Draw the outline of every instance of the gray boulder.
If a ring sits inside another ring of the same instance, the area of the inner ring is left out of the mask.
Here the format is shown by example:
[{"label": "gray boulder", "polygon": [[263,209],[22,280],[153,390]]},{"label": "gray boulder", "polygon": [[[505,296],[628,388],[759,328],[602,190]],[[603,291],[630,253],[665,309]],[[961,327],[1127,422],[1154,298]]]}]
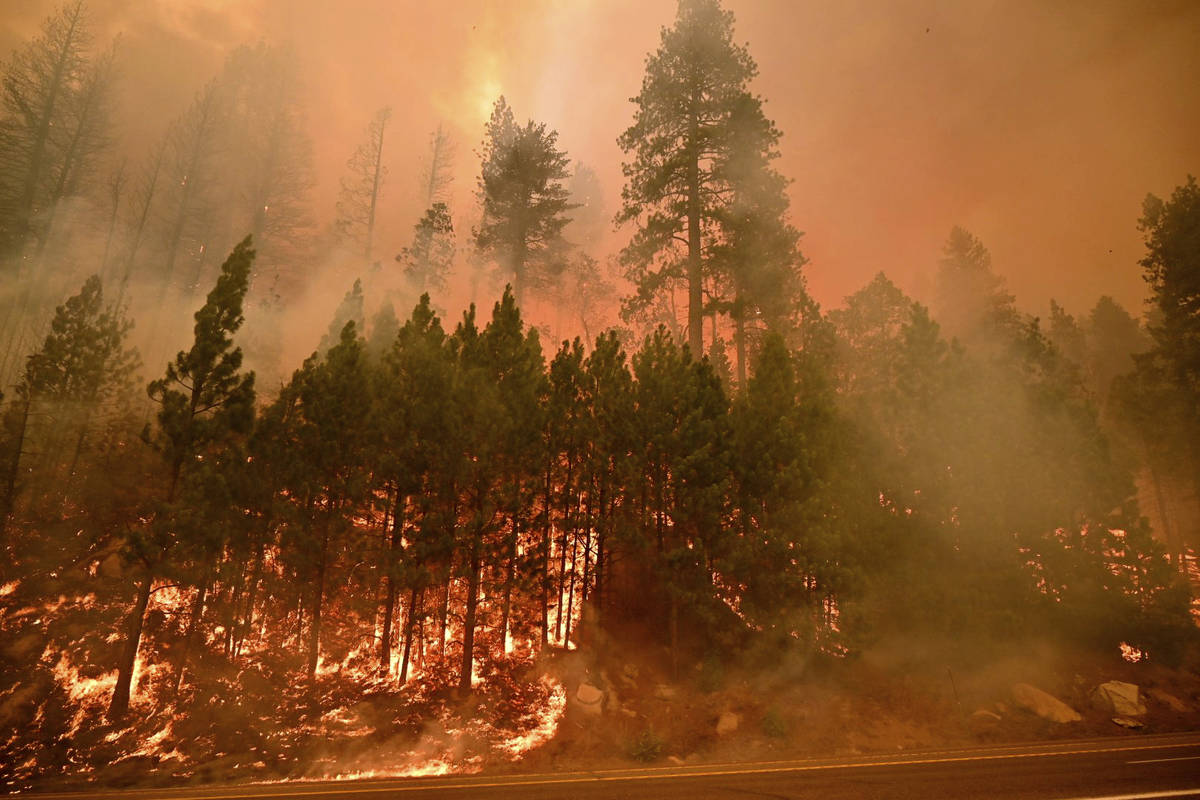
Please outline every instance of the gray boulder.
[{"label": "gray boulder", "polygon": [[729,711],[725,711],[719,716],[716,727],[716,734],[722,736],[735,732],[739,728],[741,719],[739,715]]},{"label": "gray boulder", "polygon": [[1013,685],[1011,691],[1012,697],[1016,705],[1045,719],[1058,723],[1078,722],[1082,719],[1079,713],[1055,697],[1027,683],[1018,683]]},{"label": "gray boulder", "polygon": [[1092,700],[1094,704],[1106,712],[1118,717],[1136,717],[1144,715],[1148,709],[1139,697],[1139,689],[1137,685],[1120,681],[1108,681],[1097,686],[1092,693]]}]

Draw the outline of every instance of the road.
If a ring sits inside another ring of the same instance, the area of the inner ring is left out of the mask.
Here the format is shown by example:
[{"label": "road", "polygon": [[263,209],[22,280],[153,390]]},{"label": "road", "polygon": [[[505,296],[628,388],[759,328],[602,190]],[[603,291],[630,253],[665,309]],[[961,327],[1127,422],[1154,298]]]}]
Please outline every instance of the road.
[{"label": "road", "polygon": [[340,782],[317,782],[144,790],[106,790],[84,793],[27,795],[38,800],[96,800],[103,798],[135,800],[261,800],[292,798],[319,800],[495,800],[514,797],[523,800],[635,798],[642,800],[700,800],[704,798],[791,798],[819,800],[923,800],[935,798],[990,798],[1000,800],[1151,800],[1155,798],[1200,798],[1200,734],[1170,734],[955,750],[914,752],[835,759],[676,766],[570,773],[456,776]]}]

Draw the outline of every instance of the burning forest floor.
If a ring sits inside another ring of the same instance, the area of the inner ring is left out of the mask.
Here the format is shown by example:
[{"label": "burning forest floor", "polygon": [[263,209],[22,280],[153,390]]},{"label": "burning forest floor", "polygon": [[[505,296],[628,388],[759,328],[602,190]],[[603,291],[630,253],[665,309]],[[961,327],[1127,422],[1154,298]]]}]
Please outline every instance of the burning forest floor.
[{"label": "burning forest floor", "polygon": [[[102,654],[111,650],[114,612],[90,595],[39,602],[27,601],[19,585],[5,584],[0,597],[0,783],[5,790],[186,785],[225,782],[281,782],[495,772],[535,772],[629,767],[636,764],[746,761],[1200,729],[1200,676],[1195,663],[1173,669],[1149,660],[1064,652],[1048,646],[969,651],[962,642],[936,646],[905,641],[850,657],[816,656],[767,662],[726,654],[694,659],[690,668],[673,669],[666,648],[643,635],[611,640],[589,628],[574,651],[549,648],[540,657],[520,648],[477,673],[475,690],[465,699],[439,676],[454,674],[431,657],[403,687],[393,676],[377,676],[369,653],[350,652],[343,660],[321,665],[315,690],[297,677],[294,659],[262,653],[252,669],[199,663],[177,693],[170,658],[140,672],[131,712],[121,725],[104,718],[115,677]],[[1096,704],[1095,687],[1113,679],[1139,685],[1145,708],[1132,730],[1114,724],[1112,711]],[[1080,712],[1080,721],[1053,723],[1014,701],[1013,685],[1031,683]]]}]

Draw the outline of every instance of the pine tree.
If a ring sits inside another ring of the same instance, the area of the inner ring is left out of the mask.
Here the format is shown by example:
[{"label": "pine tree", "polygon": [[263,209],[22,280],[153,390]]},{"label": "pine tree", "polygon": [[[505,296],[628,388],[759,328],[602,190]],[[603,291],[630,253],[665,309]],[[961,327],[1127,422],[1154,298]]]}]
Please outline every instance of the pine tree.
[{"label": "pine tree", "polygon": [[[774,180],[774,174],[761,166],[771,159],[779,133],[762,113],[761,102],[748,88],[758,70],[746,48],[733,42],[733,15],[722,8],[718,0],[680,0],[674,26],[663,29],[659,49],[648,58],[641,90],[635,100],[635,120],[617,142],[632,159],[623,165],[626,182],[618,223],[636,222],[637,231],[621,255],[637,293],[625,302],[629,314],[646,309],[685,286],[688,345],[695,355],[704,354],[702,324],[706,306],[705,292],[713,293],[717,269],[711,260],[715,245],[727,238],[722,221],[739,188],[743,197],[750,181]],[[757,171],[745,169],[754,159],[759,162]],[[744,201],[747,211],[755,204]]]},{"label": "pine tree", "polygon": [[[67,475],[74,473],[94,415],[127,387],[130,378],[139,363],[136,351],[125,346],[131,325],[118,309],[104,304],[99,276],[90,276],[77,293],[57,308],[42,346],[28,357],[23,379],[17,388],[17,400],[10,405],[5,420],[7,444],[0,524],[6,521],[14,506],[22,457],[31,442],[36,441],[45,463],[59,459],[62,437],[70,434],[73,441]],[[37,410],[53,423],[41,431],[30,430],[31,415]]]},{"label": "pine tree", "polygon": [[430,290],[445,290],[447,275],[453,263],[455,251],[454,229],[449,210],[444,202],[436,201],[425,213],[415,226],[412,244],[396,257],[397,261],[403,264],[404,273],[415,286],[421,295]]},{"label": "pine tree", "polygon": [[[155,578],[165,567],[171,551],[189,526],[181,523],[176,502],[185,468],[200,462],[197,458],[227,445],[235,434],[248,432],[254,417],[254,372],[242,373],[242,351],[233,345],[233,338],[243,322],[243,306],[254,256],[249,237],[236,246],[223,265],[218,281],[195,316],[194,340],[190,350],[180,352],[168,363],[165,376],[148,384],[148,395],[159,404],[157,441],[168,467],[165,504],[147,529],[133,532],[126,546],[126,558],[142,567],[135,604],[126,620],[126,633],[118,666],[118,676],[109,707],[109,716],[117,720],[128,710],[132,678],[146,610]],[[203,484],[206,470],[197,475],[197,482]],[[188,504],[182,504],[185,517]]]},{"label": "pine tree", "polygon": [[[405,586],[409,592],[404,620],[400,681],[407,679],[418,603],[430,586],[448,581],[454,531],[453,506],[458,498],[447,498],[446,482],[454,457],[446,452],[446,436],[453,428],[453,404],[446,401],[453,396],[453,367],[440,321],[433,312],[428,295],[423,295],[408,321],[398,332],[387,354],[378,394],[381,400],[382,469],[390,486],[391,528],[384,543],[382,571],[385,581],[380,667],[384,670],[391,668],[395,607],[399,589]],[[403,538],[410,544],[404,549]]]},{"label": "pine tree", "polygon": [[[20,258],[41,213],[46,211],[46,189],[63,167],[62,143],[56,140],[59,131],[70,128],[67,115],[75,87],[83,81],[86,68],[86,50],[91,42],[84,0],[75,0],[65,5],[45,21],[40,35],[17,52],[5,69],[0,117],[0,252],[6,257]],[[10,262],[19,269],[21,261]]]},{"label": "pine tree", "polygon": [[958,338],[968,345],[980,346],[1010,340],[1019,326],[1019,317],[1015,309],[1015,298],[1005,290],[1005,280],[994,272],[990,254],[981,241],[963,228],[955,226],[951,231],[943,250],[943,256],[939,262],[935,285],[936,296],[934,306],[935,315],[948,334]]},{"label": "pine tree", "polygon": [[563,267],[563,230],[570,220],[566,215],[573,207],[564,181],[568,178],[569,159],[557,146],[557,132],[531,120],[524,125],[517,124],[505,98],[497,100],[487,127],[482,149],[482,167],[478,185],[483,217],[474,236],[480,250],[495,260],[504,275],[511,278],[514,296],[518,306],[524,302],[526,289],[539,286]]},{"label": "pine tree", "polygon": [[239,47],[229,56],[218,80],[230,111],[229,122],[222,131],[222,167],[228,228],[238,236],[248,230],[256,246],[256,270],[271,276],[265,283],[281,290],[295,289],[300,279],[293,264],[304,248],[313,225],[309,196],[314,183],[312,172],[312,149],[301,99],[302,87],[296,74],[295,55],[290,49],[259,44]]},{"label": "pine tree", "polygon": [[248,431],[253,419],[255,393],[253,372],[242,372],[242,350],[233,346],[233,337],[244,322],[243,307],[255,254],[249,236],[235,247],[223,265],[217,283],[195,315],[194,342],[189,351],[181,351],[167,366],[166,375],[148,385],[148,393],[161,407],[158,416],[163,451],[169,465],[168,503],[173,498],[184,465],[208,446],[220,442],[231,433]]},{"label": "pine tree", "polygon": [[329,351],[339,342],[346,323],[353,322],[357,330],[362,330],[364,322],[364,299],[361,279],[356,279],[350,290],[346,293],[335,311],[331,321],[317,348],[318,353],[323,354]]},{"label": "pine tree", "polygon": [[[1140,262],[1153,294],[1152,301],[1159,315],[1150,329],[1155,345],[1155,356],[1162,361],[1170,380],[1178,386],[1193,420],[1200,420],[1200,249],[1196,244],[1200,237],[1200,186],[1191,175],[1185,184],[1176,188],[1167,202],[1150,195],[1145,201],[1139,227],[1144,234],[1147,253]],[[1200,444],[1191,451],[1196,486],[1200,491]],[[1200,424],[1191,427],[1189,439],[1195,446],[1200,440]]]},{"label": "pine tree", "polygon": [[430,209],[437,203],[449,204],[450,188],[453,182],[453,169],[456,152],[455,142],[440,123],[430,138],[429,160],[423,167],[420,174],[420,187],[425,206]]},{"label": "pine tree", "polygon": [[367,490],[367,449],[371,408],[371,397],[364,351],[353,320],[343,326],[338,342],[320,361],[315,353],[296,374],[285,394],[295,398],[293,440],[295,469],[289,492],[302,503],[302,532],[298,548],[307,570],[303,577],[312,584],[306,641],[306,671],[309,681],[315,679],[320,653],[326,591],[352,526],[352,513],[363,503]]},{"label": "pine tree", "polygon": [[348,175],[342,179],[337,208],[336,227],[341,237],[362,246],[363,264],[371,264],[377,219],[378,204],[387,173],[383,157],[386,133],[392,110],[386,107],[378,111],[366,128],[365,137],[347,162]]},{"label": "pine tree", "polygon": [[[173,123],[167,135],[163,166],[164,173],[160,201],[164,211],[160,214],[162,247],[164,252],[159,279],[161,287],[160,296],[182,284],[185,295],[190,296],[198,286],[212,242],[221,176],[219,161],[220,132],[226,123],[229,109],[218,82],[212,81],[199,91],[188,110]],[[184,269],[181,281],[180,268]]]}]

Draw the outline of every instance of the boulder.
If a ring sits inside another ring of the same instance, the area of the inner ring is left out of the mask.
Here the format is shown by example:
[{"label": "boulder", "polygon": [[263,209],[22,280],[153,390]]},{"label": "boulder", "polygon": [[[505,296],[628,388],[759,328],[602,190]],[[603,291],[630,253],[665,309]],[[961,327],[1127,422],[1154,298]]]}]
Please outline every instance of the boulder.
[{"label": "boulder", "polygon": [[717,721],[716,730],[717,735],[726,735],[734,732],[740,727],[740,715],[727,711],[721,713]]},{"label": "boulder", "polygon": [[585,713],[591,715],[597,715],[601,714],[604,697],[604,691],[592,684],[586,683],[581,683],[575,695],[575,698],[581,710]]},{"label": "boulder", "polygon": [[1024,683],[1016,683],[1011,690],[1012,698],[1017,705],[1045,719],[1058,723],[1079,722],[1083,718],[1072,708],[1053,696],[1031,685]]},{"label": "boulder", "polygon": [[1135,717],[1144,715],[1147,710],[1145,704],[1140,700],[1138,685],[1119,681],[1108,681],[1097,686],[1092,693],[1092,701],[1100,708],[1118,717]]},{"label": "boulder", "polygon": [[1190,707],[1176,696],[1172,695],[1161,689],[1155,688],[1149,688],[1146,693],[1153,699],[1177,713],[1186,713],[1190,711]]}]

